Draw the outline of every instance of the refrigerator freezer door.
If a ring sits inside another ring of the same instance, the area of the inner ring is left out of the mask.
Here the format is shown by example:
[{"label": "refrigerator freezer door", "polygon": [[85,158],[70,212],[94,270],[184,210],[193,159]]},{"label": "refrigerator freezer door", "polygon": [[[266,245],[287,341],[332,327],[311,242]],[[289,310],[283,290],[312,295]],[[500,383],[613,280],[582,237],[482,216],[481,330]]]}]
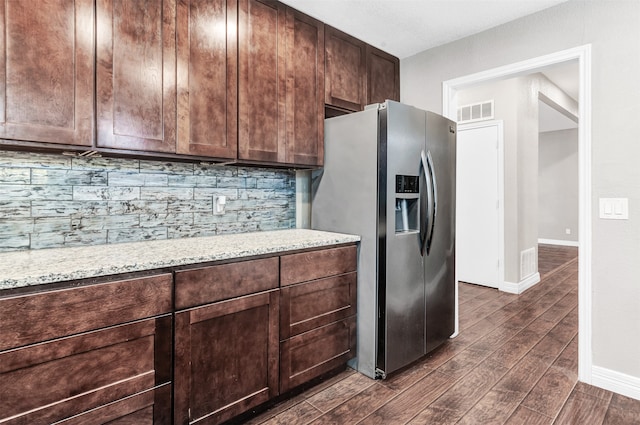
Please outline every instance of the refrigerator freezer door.
[{"label": "refrigerator freezer door", "polygon": [[424,256],[424,265],[426,288],[426,352],[430,351],[446,341],[454,332],[455,309],[455,169],[456,160],[455,139],[456,123],[431,112],[426,112],[426,142],[425,151],[430,152],[433,166],[434,179],[437,183],[437,219],[432,230],[430,252]]},{"label": "refrigerator freezer door", "polygon": [[[425,290],[419,228],[413,231],[396,231],[395,217],[396,199],[403,198],[408,195],[396,193],[396,176],[418,176],[420,169],[420,156],[425,143],[426,111],[387,100],[385,108],[380,110],[379,184],[380,189],[379,196],[380,243],[379,258],[380,269],[378,295],[380,305],[384,306],[379,322],[377,367],[385,373],[390,373],[425,355]],[[419,196],[416,192],[413,200],[417,205]]]}]

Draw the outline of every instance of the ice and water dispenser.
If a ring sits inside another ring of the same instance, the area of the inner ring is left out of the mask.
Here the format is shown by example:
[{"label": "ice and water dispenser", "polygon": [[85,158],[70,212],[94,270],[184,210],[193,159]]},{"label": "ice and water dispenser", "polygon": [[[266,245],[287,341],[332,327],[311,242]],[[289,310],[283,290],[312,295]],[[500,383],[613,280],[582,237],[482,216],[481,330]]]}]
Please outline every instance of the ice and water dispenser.
[{"label": "ice and water dispenser", "polygon": [[419,176],[396,175],[395,206],[395,229],[396,233],[416,232],[419,231]]}]

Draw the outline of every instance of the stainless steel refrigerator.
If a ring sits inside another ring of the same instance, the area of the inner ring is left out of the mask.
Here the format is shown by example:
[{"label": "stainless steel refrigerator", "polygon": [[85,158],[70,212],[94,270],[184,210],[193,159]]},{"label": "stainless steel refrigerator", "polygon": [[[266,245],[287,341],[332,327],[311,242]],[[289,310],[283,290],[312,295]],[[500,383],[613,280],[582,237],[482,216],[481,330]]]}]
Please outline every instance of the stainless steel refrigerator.
[{"label": "stainless steel refrigerator", "polygon": [[361,241],[358,254],[357,355],[354,366],[361,372],[373,378],[381,378],[418,359],[441,344],[455,332],[455,157],[456,124],[436,114],[392,101],[380,104],[370,105],[363,111],[325,120],[325,167],[312,175],[312,228],[361,235]]}]

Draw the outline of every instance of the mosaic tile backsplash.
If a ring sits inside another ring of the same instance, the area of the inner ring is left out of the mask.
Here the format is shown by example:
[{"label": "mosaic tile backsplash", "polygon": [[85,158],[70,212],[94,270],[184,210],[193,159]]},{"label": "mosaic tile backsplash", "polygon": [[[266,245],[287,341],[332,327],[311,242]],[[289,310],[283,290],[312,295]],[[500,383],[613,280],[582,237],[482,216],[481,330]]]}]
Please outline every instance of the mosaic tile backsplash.
[{"label": "mosaic tile backsplash", "polygon": [[[35,249],[215,235],[291,228],[295,228],[295,172],[286,170],[128,159],[71,157],[60,155],[4,151],[0,150],[0,252]],[[222,215],[214,215],[214,203],[216,196],[226,195],[226,212]]]}]

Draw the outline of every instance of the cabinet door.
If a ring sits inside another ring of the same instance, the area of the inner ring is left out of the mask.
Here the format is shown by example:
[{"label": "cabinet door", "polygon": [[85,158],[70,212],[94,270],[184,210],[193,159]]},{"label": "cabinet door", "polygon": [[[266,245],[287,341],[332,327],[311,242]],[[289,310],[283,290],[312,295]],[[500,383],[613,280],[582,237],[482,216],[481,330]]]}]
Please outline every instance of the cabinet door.
[{"label": "cabinet door", "polygon": [[362,110],[366,102],[366,43],[328,26],[325,26],[326,73],[325,82],[325,104],[352,111],[358,111]]},{"label": "cabinet door", "polygon": [[376,48],[369,46],[367,48],[367,104],[384,102],[387,99],[400,101],[400,95],[399,59]]},{"label": "cabinet door", "polygon": [[93,37],[94,13],[93,0],[77,0],[62,2],[4,1],[0,3],[0,93],[0,138],[54,143],[91,146],[93,142],[93,124],[94,60]]},{"label": "cabinet door", "polygon": [[239,130],[238,153],[240,159],[274,163],[286,161],[285,150],[285,29],[285,5],[275,1],[265,0],[239,0],[238,46],[239,50]]},{"label": "cabinet door", "polygon": [[[17,423],[52,423],[102,406],[169,382],[171,374],[171,315],[166,315],[159,318],[149,319],[27,346],[17,349],[0,352],[0,380],[2,384],[0,403],[0,422],[4,423],[3,419],[11,418]],[[116,410],[111,413],[122,416],[129,410]]]},{"label": "cabinet door", "polygon": [[177,14],[177,41],[178,139],[177,152],[183,154],[234,159],[237,155],[237,0],[181,0],[178,5]]},{"label": "cabinet door", "polygon": [[97,146],[118,149],[166,152],[176,152],[176,52],[175,48],[176,0],[97,0],[97,115]]},{"label": "cabinet door", "polygon": [[176,313],[175,346],[175,391],[174,424],[197,423],[218,424],[270,399],[278,394],[278,337],[279,315],[278,290],[242,297]]},{"label": "cabinet door", "polygon": [[324,157],[324,69],[325,65],[324,54],[324,24],[305,15],[291,8],[287,8],[286,55],[286,155],[285,162],[290,164],[303,165],[322,165]]}]

